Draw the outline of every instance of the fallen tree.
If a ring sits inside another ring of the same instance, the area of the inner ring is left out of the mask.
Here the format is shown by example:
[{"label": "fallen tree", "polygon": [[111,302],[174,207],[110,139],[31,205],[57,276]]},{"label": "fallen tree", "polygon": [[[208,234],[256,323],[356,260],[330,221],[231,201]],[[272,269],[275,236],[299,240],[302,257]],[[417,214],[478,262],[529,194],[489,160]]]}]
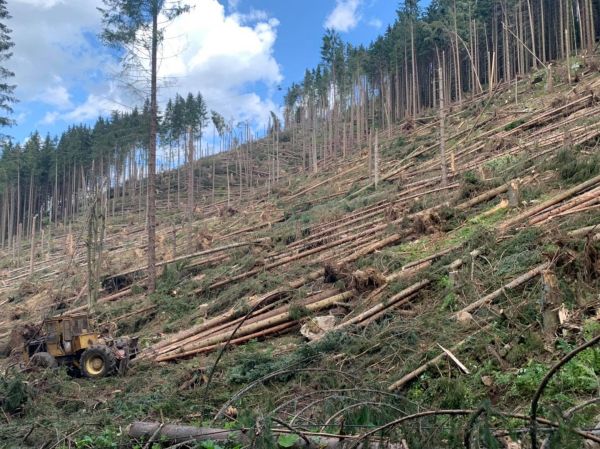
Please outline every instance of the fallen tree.
[{"label": "fallen tree", "polygon": [[[217,345],[225,342],[231,338],[231,332],[224,332],[204,339],[200,337],[198,338],[202,341],[192,340],[186,345],[181,346],[172,354],[167,354],[157,357],[155,360],[159,362],[174,360],[180,358],[192,356],[200,353],[207,352],[206,348],[211,347],[211,350],[219,346]],[[260,335],[268,335],[270,331],[285,323],[295,322],[290,316],[289,309],[284,312],[279,314],[241,327],[237,330],[236,334],[239,338],[254,334],[260,331],[265,331]],[[346,301],[353,296],[353,292],[345,292],[305,306],[306,312],[316,312],[333,306],[337,303]]]},{"label": "fallen tree", "polygon": [[457,318],[462,314],[469,313],[485,305],[489,304],[504,294],[508,290],[513,289],[523,284],[537,276],[550,267],[551,263],[543,263],[523,274],[500,288],[465,307],[455,314],[455,318]]},{"label": "fallen tree", "polygon": [[[226,442],[234,442],[248,444],[256,437],[254,429],[231,430],[214,428],[164,424],[156,422],[138,422],[129,425],[127,431],[128,437],[139,440],[165,441],[171,443],[178,443],[203,441]],[[287,425],[283,428],[274,428],[270,430],[276,435],[287,434],[295,434],[300,437],[290,446],[284,446],[289,449],[316,448],[340,449],[347,446],[347,442],[358,438],[353,435],[337,435],[296,430]],[[371,440],[357,447],[368,449],[381,449],[385,448],[394,449],[409,449],[401,443],[392,443],[385,441]]]}]

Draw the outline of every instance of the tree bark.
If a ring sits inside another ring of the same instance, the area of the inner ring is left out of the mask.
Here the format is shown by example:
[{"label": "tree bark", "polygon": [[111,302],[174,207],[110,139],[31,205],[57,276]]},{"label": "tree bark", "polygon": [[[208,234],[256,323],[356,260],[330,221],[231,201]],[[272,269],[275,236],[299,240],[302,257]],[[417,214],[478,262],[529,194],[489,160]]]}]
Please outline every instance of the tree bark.
[{"label": "tree bark", "polygon": [[446,162],[445,145],[445,112],[444,89],[444,81],[443,73],[441,65],[438,67],[439,89],[439,95],[440,107],[439,111],[440,121],[440,156],[441,170],[442,186],[447,186],[448,182],[447,166]]},{"label": "tree bark", "polygon": [[158,113],[157,98],[157,64],[158,42],[158,19],[159,7],[158,0],[154,0],[153,8],[152,27],[151,82],[151,114],[148,169],[148,199],[147,222],[148,244],[147,252],[148,266],[148,282],[147,286],[150,293],[154,292],[156,288],[156,158],[157,136],[157,117]]}]

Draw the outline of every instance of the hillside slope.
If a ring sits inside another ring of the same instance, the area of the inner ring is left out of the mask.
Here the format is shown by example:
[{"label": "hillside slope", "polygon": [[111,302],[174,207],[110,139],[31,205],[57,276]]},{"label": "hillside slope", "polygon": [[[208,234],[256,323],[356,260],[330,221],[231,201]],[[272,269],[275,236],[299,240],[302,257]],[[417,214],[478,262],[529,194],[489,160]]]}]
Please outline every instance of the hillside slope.
[{"label": "hillside slope", "polygon": [[[136,420],[249,428],[259,425],[327,434],[363,434],[401,417],[427,410],[454,409],[459,416],[428,416],[377,431],[377,437],[405,443],[405,448],[460,447],[471,410],[484,406],[485,415],[473,422],[473,439],[494,448],[489,439],[521,438],[528,422],[499,413],[528,414],[532,397],[550,366],[575,347],[599,334],[600,220],[600,75],[582,66],[577,85],[557,84],[550,95],[527,78],[515,86],[500,85],[492,92],[454,105],[447,122],[448,185],[441,185],[438,122],[435,114],[378,132],[380,164],[373,163],[374,139],[321,166],[317,175],[288,170],[269,193],[259,190],[231,196],[228,206],[222,178],[219,201],[196,210],[194,223],[186,223],[185,214],[164,203],[159,212],[159,250],[162,272],[157,293],[144,293],[144,215],[130,210],[108,221],[103,264],[104,289],[93,314],[97,322],[119,334],[139,334],[144,352],[126,376],[90,382],[54,372],[16,373],[16,354],[6,359],[0,395],[7,425],[0,427],[0,439],[8,447],[71,447],[131,447],[124,427]],[[21,266],[4,268],[0,277],[0,339],[7,345],[24,323],[38,323],[44,316],[86,310],[84,216],[79,226],[42,240],[34,250],[34,264],[27,259],[30,248],[22,248]],[[565,425],[552,435],[552,447],[581,447],[582,437],[571,429],[595,426],[595,402],[568,419],[562,416],[569,408],[597,396],[600,353],[596,347],[577,356],[549,383],[538,415]],[[321,338],[308,344],[303,334],[321,334],[319,322],[335,326]],[[270,432],[261,432],[261,444],[268,445]],[[550,435],[545,423],[540,440]],[[380,166],[375,187],[374,166]]]}]

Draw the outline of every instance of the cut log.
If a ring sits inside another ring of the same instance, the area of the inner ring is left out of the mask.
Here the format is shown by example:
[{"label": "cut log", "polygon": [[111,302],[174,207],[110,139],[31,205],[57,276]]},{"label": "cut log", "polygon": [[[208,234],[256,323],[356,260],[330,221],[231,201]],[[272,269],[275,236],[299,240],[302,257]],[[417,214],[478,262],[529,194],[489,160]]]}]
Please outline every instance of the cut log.
[{"label": "cut log", "polygon": [[[206,338],[213,335],[227,331],[233,331],[236,325],[246,318],[245,316],[235,319],[197,333],[189,337],[160,348],[153,348],[153,356],[156,357],[172,351],[177,351],[180,347],[198,340],[202,338]],[[258,321],[266,319],[284,312],[289,311],[289,305],[285,305],[272,310],[270,308],[272,303],[270,300],[269,304],[265,304],[253,313],[249,319],[246,319],[245,324],[251,324]],[[305,306],[312,303],[325,299],[334,295],[339,291],[332,289],[311,296],[303,300],[300,305]]]},{"label": "cut log", "polygon": [[[264,245],[271,239],[261,239],[253,241],[236,243],[220,247],[210,249],[186,255],[181,256],[171,259],[158,262],[155,266],[159,267],[178,262],[206,255],[246,246],[259,245]],[[123,272],[104,277],[103,282],[106,282],[118,277],[129,276],[136,273],[145,271],[147,267],[139,267]]]},{"label": "cut log", "polygon": [[533,269],[523,274],[499,289],[472,303],[455,314],[455,318],[458,318],[460,314],[464,314],[466,312],[470,313],[474,310],[491,303],[496,299],[504,294],[508,290],[515,288],[523,284],[537,276],[550,267],[550,263],[544,263],[539,265]]},{"label": "cut log", "polygon": [[173,354],[172,359],[167,356],[162,356],[156,360],[161,362],[208,353],[220,349],[227,344],[232,345],[237,345],[248,342],[252,340],[274,335],[289,329],[298,325],[298,321],[290,321],[276,326],[241,337],[232,339],[228,344],[227,341],[204,347],[200,349],[190,351],[187,353],[179,353]]},{"label": "cut log", "polygon": [[401,302],[408,299],[410,296],[419,291],[431,282],[428,280],[422,280],[405,289],[388,299],[382,302],[362,313],[354,317],[339,324],[336,328],[338,330],[354,324],[357,324],[392,306],[399,306],[407,301]]},{"label": "cut log", "polygon": [[[193,441],[235,442],[245,446],[249,445],[254,433],[253,431],[244,429],[240,430],[232,430],[213,428],[164,424],[156,422],[134,422],[127,427],[127,433],[130,438],[138,440],[148,440],[154,435],[157,440],[170,443]],[[335,449],[343,449],[345,440],[353,440],[357,436],[347,435],[315,434],[311,432],[301,432],[301,436],[289,449],[308,449],[312,448]],[[370,438],[368,441],[357,445],[357,449],[381,449],[385,448],[394,449],[408,449],[401,444],[379,441]],[[288,428],[273,428],[272,432],[276,435],[294,433]]]},{"label": "cut log", "polygon": [[483,193],[475,197],[470,200],[460,204],[455,208],[461,211],[467,210],[474,206],[487,201],[509,190],[509,184],[505,184],[503,185]]},{"label": "cut log", "polygon": [[[443,352],[411,372],[407,374],[397,381],[393,383],[388,387],[388,391],[395,391],[401,389],[407,384],[415,379],[442,360],[448,353]],[[478,329],[473,333],[468,336],[452,347],[449,351],[453,353],[458,351],[462,346],[472,338],[481,332],[489,328],[491,324],[485,326]]]},{"label": "cut log", "polygon": [[[182,357],[187,357],[202,352],[203,348],[219,344],[228,340],[231,336],[230,332],[216,335],[204,339],[200,342],[193,342],[179,348],[179,352],[171,355],[160,356],[155,359],[159,362],[173,360]],[[257,322],[240,327],[234,335],[238,338],[253,334],[259,331],[267,330],[284,323],[288,323],[292,321],[287,310],[286,312]],[[306,311],[313,312],[322,310],[332,306],[337,302],[342,302],[347,300],[353,296],[353,292],[345,292],[306,306]]]},{"label": "cut log", "polygon": [[529,209],[526,211],[504,222],[500,225],[500,229],[504,231],[528,218],[538,214],[548,208],[563,201],[600,183],[600,175],[593,178],[570,189],[539,205]]},{"label": "cut log", "polygon": [[[198,334],[203,331],[219,325],[234,319],[237,313],[239,313],[234,307],[228,311],[205,322],[171,336],[159,342],[139,356],[137,358],[143,358],[153,352],[181,341]],[[262,301],[266,304],[270,302],[278,299],[289,292],[289,289],[277,289],[259,297],[252,298],[247,305],[251,308]]]}]

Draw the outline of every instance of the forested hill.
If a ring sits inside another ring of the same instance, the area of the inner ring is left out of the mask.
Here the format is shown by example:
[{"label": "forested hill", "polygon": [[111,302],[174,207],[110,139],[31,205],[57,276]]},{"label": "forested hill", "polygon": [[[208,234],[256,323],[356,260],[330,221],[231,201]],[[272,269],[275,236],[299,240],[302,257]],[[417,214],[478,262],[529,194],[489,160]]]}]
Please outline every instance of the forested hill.
[{"label": "forested hill", "polygon": [[[266,152],[278,162],[261,166],[266,156],[260,151],[250,151],[244,167],[222,161],[215,170],[230,172],[236,182],[247,186],[270,185],[286,167],[294,170],[302,166],[317,172],[319,164],[336,157],[378,128],[389,128],[400,121],[413,119],[423,112],[439,105],[441,75],[445,103],[458,104],[485,91],[492,92],[499,83],[510,83],[533,71],[543,69],[536,77],[540,79],[553,78],[552,60],[583,56],[594,48],[600,7],[592,0],[561,1],[535,0],[435,0],[424,10],[419,9],[418,2],[411,0],[401,5],[394,23],[368,47],[356,47],[344,43],[334,31],[327,31],[321,48],[322,64],[307,71],[303,80],[292,84],[285,97],[285,129],[305,142],[281,155],[276,147]],[[110,192],[128,182],[143,188],[147,166],[149,108],[147,104],[128,113],[115,113],[109,118],[100,118],[93,126],[73,125],[60,137],[41,137],[35,132],[24,145],[6,145],[0,159],[0,245],[6,245],[22,226],[21,235],[31,235],[34,215],[38,215],[37,224],[57,222],[69,223],[83,207],[84,191],[92,186],[107,186]],[[185,99],[179,96],[165,104],[161,120],[161,148],[157,169],[164,172],[211,153],[255,140],[260,131],[248,129],[239,130],[217,112],[208,113],[202,96],[189,93]],[[563,77],[570,77],[571,66],[580,62],[568,61],[554,69]],[[199,179],[194,183],[200,194],[202,182],[211,187],[211,181]],[[278,119],[274,114],[270,127],[279,128]],[[168,190],[176,187],[168,176]],[[189,153],[190,134],[195,145]],[[205,132],[210,123],[213,132]]]},{"label": "forested hill", "polygon": [[[153,184],[151,142],[146,133],[156,108],[149,107],[98,121],[94,127],[73,126],[58,141],[34,135],[23,147],[10,146],[4,154],[4,189],[0,198],[0,420],[0,447],[64,448],[337,449],[416,449],[445,448],[577,449],[599,443],[600,329],[600,64],[596,35],[600,11],[598,0],[435,1],[421,13],[412,2],[402,6],[392,27],[368,48],[352,48],[331,31],[323,37],[322,63],[287,91],[283,121],[274,114],[261,136],[248,124],[232,126],[194,94],[175,98],[162,109],[159,132],[164,167]],[[65,368],[47,370],[23,365],[22,350],[46,317],[88,313],[97,328],[118,337],[137,335],[140,351],[124,375],[91,380],[71,375]],[[205,156],[212,139],[222,152]],[[215,133],[203,126],[211,120]]]}]

